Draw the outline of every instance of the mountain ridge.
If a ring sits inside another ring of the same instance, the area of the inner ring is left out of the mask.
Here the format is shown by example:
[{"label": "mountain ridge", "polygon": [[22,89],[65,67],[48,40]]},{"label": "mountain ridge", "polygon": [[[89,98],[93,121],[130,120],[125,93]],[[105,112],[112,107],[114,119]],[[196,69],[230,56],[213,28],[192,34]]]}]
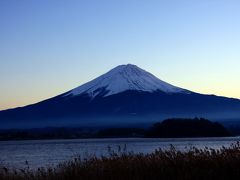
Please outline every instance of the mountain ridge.
[{"label": "mountain ridge", "polygon": [[128,64],[126,65],[121,65],[116,67],[104,74],[70,91],[67,95],[74,95],[72,96],[79,95],[85,93],[89,94],[92,98],[99,94],[104,90],[106,91],[104,97],[122,92],[129,90],[133,90],[147,92],[153,92],[159,90],[168,93],[190,93],[190,91],[174,86],[159,79],[155,76],[148,72],[136,66],[137,65]]},{"label": "mountain ridge", "polygon": [[[0,111],[0,128],[28,127],[67,126],[117,126],[121,125],[154,123],[161,119],[177,117],[189,118],[196,117],[204,117],[209,119],[240,118],[240,100],[236,99],[212,95],[205,95],[174,86],[163,81],[157,78],[153,75],[141,69],[134,65],[119,66],[97,78],[74,89],[59,95],[34,104],[23,107],[8,110]],[[118,83],[119,87],[115,87]]]}]

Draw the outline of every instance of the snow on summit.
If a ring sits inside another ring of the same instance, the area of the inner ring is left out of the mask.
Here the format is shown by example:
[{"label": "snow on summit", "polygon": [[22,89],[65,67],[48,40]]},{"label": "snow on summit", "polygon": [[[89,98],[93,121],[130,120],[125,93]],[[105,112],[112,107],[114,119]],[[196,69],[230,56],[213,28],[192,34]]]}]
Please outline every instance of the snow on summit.
[{"label": "snow on summit", "polygon": [[123,92],[129,90],[133,90],[147,92],[162,91],[166,93],[183,93],[187,91],[167,83],[159,79],[150,73],[136,66],[137,65],[128,64],[126,65],[122,65],[118,66],[106,73],[93,80],[74,89],[70,91],[67,95],[73,95],[88,94],[92,97],[96,96],[103,93],[104,97]]}]

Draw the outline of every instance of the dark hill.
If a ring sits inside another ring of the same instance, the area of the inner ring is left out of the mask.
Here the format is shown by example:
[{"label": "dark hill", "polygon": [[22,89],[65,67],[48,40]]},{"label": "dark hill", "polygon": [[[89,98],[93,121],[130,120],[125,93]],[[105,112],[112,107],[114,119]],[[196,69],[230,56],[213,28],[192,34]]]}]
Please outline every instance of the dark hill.
[{"label": "dark hill", "polygon": [[147,134],[147,137],[172,138],[193,137],[220,137],[231,136],[230,132],[224,127],[219,123],[210,121],[202,118],[196,118],[194,119],[170,119],[163,121],[164,122],[154,124],[150,129]]}]

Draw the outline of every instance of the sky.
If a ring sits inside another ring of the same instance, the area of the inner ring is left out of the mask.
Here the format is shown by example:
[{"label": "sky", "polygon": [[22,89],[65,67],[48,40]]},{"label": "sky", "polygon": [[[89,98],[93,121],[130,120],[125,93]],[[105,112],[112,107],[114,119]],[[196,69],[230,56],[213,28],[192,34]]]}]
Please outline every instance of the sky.
[{"label": "sky", "polygon": [[240,4],[240,0],[117,0],[0,0],[0,110],[31,104],[57,95],[65,92],[93,79],[120,64],[134,64],[152,73],[159,78],[174,85],[201,93],[240,98]]}]

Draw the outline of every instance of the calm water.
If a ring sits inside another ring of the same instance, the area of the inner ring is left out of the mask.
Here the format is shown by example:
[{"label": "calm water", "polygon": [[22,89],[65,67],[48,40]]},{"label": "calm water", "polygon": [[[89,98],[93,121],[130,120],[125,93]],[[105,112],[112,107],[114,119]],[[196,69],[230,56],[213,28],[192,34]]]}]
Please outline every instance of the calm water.
[{"label": "calm water", "polygon": [[98,156],[104,155],[108,155],[108,147],[110,146],[112,149],[117,150],[119,146],[123,147],[126,145],[128,151],[137,153],[141,152],[144,153],[148,153],[152,152],[156,149],[160,148],[164,149],[168,149],[172,143],[175,147],[180,150],[185,150],[191,146],[195,146],[201,148],[208,147],[217,149],[223,146],[227,147],[236,141],[240,141],[240,137],[228,138],[195,138],[191,139],[187,138],[183,139],[145,139],[141,138],[119,139],[92,139],[70,140],[39,140],[17,141],[12,141],[0,142],[0,163],[5,165],[9,167],[21,168],[25,166],[25,161],[27,160],[31,168],[35,168],[45,166],[57,165],[59,163],[68,160],[77,155],[81,155],[81,157],[88,157],[94,154]]}]

